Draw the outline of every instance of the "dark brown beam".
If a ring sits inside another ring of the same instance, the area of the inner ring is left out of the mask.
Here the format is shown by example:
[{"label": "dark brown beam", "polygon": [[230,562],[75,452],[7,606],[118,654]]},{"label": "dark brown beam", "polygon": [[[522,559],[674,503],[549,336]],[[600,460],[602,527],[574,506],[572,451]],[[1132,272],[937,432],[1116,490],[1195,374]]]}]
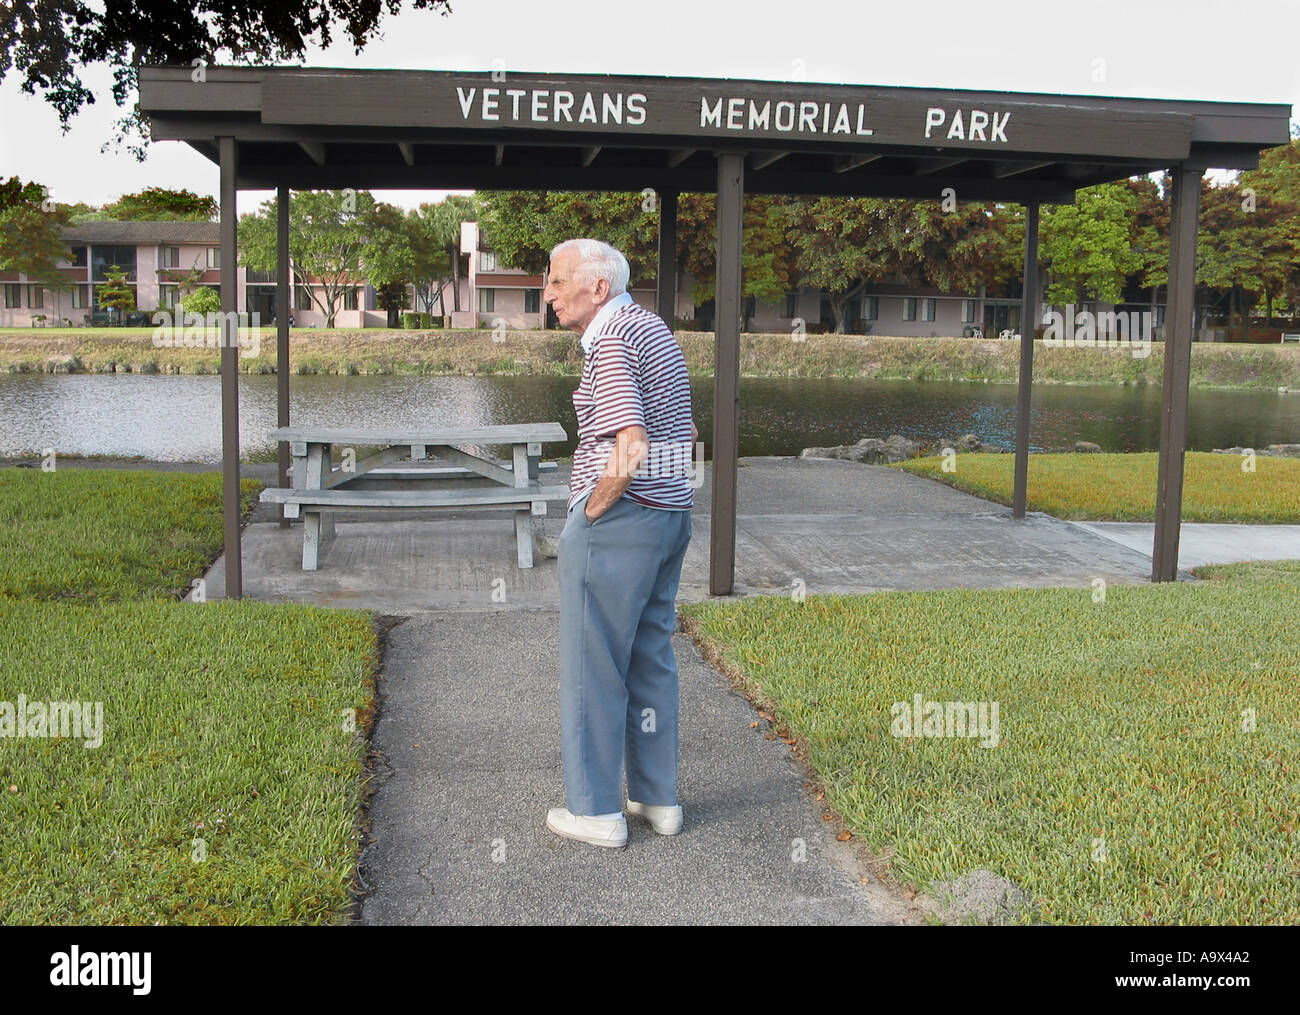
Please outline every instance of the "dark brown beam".
[{"label": "dark brown beam", "polygon": [[717,238],[715,308],[715,372],[712,499],[710,530],[710,595],[730,595],[734,588],[736,537],[737,469],[739,418],[739,343],[741,304],[741,265],[743,226],[744,154],[726,151],[717,155]]},{"label": "dark brown beam", "polygon": [[884,156],[877,154],[867,155],[840,156],[834,157],[834,173],[844,173],[880,159]]},{"label": "dark brown beam", "polygon": [[318,166],[324,166],[326,159],[324,143],[308,141],[300,141],[299,146],[311,159]]},{"label": "dark brown beam", "polygon": [[993,169],[992,176],[996,179],[1006,179],[1051,166],[1056,163],[1039,161],[1037,162],[1013,163],[997,166]]},{"label": "dark brown beam", "polygon": [[503,165],[504,160],[505,148],[505,144],[499,144],[494,147],[493,161],[493,165],[499,167]]},{"label": "dark brown beam", "polygon": [[1168,299],[1164,330],[1164,362],[1161,428],[1153,551],[1152,582],[1176,581],[1178,564],[1193,325],[1197,233],[1202,174],[1200,169],[1178,166],[1173,175]]},{"label": "dark brown beam", "polygon": [[[240,176],[241,189],[273,189],[280,181],[297,190],[360,187],[375,189],[588,190],[634,193],[650,187],[657,191],[672,189],[685,193],[713,193],[717,176],[710,170],[683,167],[678,169],[592,166],[525,166],[447,165],[409,167],[399,162],[364,167],[339,165],[334,157],[327,166],[291,165],[281,162],[245,164]],[[966,200],[1021,202],[1036,200],[1041,204],[1071,203],[1076,184],[1053,180],[1017,179],[1002,181],[965,175],[941,176],[888,175],[783,171],[779,166],[751,176],[749,193],[842,196],[911,197],[932,198],[942,187],[951,186]]]},{"label": "dark brown beam", "polygon": [[678,195],[674,190],[659,193],[658,264],[656,286],[656,312],[671,329],[675,316],[676,274],[676,246]]},{"label": "dark brown beam", "polygon": [[584,167],[590,167],[601,150],[601,146],[591,146],[582,149],[580,163]]},{"label": "dark brown beam", "polygon": [[1013,500],[1012,518],[1019,519],[1025,518],[1027,495],[1027,474],[1029,451],[1033,369],[1034,338],[1039,306],[1037,257],[1039,234],[1039,206],[1033,202],[1026,204],[1026,218],[1021,319],[1021,337],[1018,380]]},{"label": "dark brown beam", "polygon": [[220,237],[221,277],[220,296],[222,314],[221,333],[223,484],[223,521],[226,596],[229,600],[242,598],[242,560],[240,536],[240,453],[239,438],[237,282],[238,277],[236,179],[238,154],[235,138],[226,136],[218,139],[220,158]]},{"label": "dark brown beam", "polygon": [[414,155],[414,148],[411,143],[403,142],[398,142],[398,148],[406,165],[410,166],[414,166],[415,162]]},{"label": "dark brown beam", "polygon": [[671,169],[679,166],[696,152],[694,148],[686,148],[673,151],[668,155],[666,166]]},{"label": "dark brown beam", "polygon": [[764,169],[791,154],[789,151],[775,151],[773,152],[759,152],[751,153],[750,160],[750,170],[755,171]]},{"label": "dark brown beam", "polygon": [[959,158],[939,159],[933,160],[925,159],[921,160],[915,171],[917,175],[932,175],[956,167],[972,160],[969,156]]},{"label": "dark brown beam", "polygon": [[[288,187],[281,185],[277,189],[276,315],[277,411],[277,426],[284,427],[290,426],[289,353],[289,319],[292,303],[289,256],[290,192]],[[278,443],[278,464],[279,484],[282,488],[292,486],[289,476],[290,450],[288,442],[282,441]],[[285,515],[285,505],[281,504],[279,512],[279,528],[289,528],[289,520]]]}]

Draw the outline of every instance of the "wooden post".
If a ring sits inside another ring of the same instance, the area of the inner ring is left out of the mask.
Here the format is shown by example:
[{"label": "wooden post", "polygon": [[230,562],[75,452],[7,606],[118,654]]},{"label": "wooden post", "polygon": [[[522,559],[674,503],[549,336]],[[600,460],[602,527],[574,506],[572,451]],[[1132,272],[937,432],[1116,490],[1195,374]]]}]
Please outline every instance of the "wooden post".
[{"label": "wooden post", "polygon": [[1037,260],[1039,224],[1039,204],[1035,200],[1025,204],[1026,215],[1021,323],[1021,339],[1019,363],[1016,437],[1012,518],[1023,519],[1026,513],[1028,464],[1032,391],[1034,337],[1039,307]]},{"label": "wooden post", "polygon": [[677,210],[678,194],[674,191],[664,191],[659,196],[659,224],[656,311],[671,330],[676,308],[676,262],[675,253],[677,226]]},{"label": "wooden post", "polygon": [[[289,354],[289,317],[292,307],[292,293],[290,285],[289,246],[289,222],[290,194],[288,186],[278,185],[277,190],[277,259],[276,263],[277,345],[277,426],[286,428],[290,423]],[[278,446],[279,487],[287,488],[291,485],[289,478],[290,450],[287,442],[281,441]],[[281,504],[279,527],[286,530],[290,523],[285,514],[285,505]]]},{"label": "wooden post", "polygon": [[226,596],[229,600],[242,598],[242,562],[240,536],[240,463],[238,386],[237,253],[236,239],[237,221],[236,193],[237,151],[235,138],[228,136],[218,138],[220,177],[221,339],[223,471],[223,518]]},{"label": "wooden post", "polygon": [[1195,263],[1202,168],[1179,164],[1172,175],[1170,263],[1164,343],[1163,399],[1153,552],[1152,581],[1160,582],[1176,580],[1179,548],[1195,287]]},{"label": "wooden post", "polygon": [[717,230],[713,471],[710,562],[710,595],[729,595],[733,591],[735,566],[739,400],[738,385],[741,300],[741,263],[743,216],[744,153],[724,152],[717,154]]}]

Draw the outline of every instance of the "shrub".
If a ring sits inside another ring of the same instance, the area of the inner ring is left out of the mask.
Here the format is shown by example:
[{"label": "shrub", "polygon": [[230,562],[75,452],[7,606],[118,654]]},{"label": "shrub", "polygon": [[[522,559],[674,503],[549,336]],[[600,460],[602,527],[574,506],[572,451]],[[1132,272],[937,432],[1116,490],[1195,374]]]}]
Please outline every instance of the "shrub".
[{"label": "shrub", "polygon": [[221,307],[220,294],[214,288],[203,286],[185,295],[180,302],[188,313],[206,314],[220,311]]}]

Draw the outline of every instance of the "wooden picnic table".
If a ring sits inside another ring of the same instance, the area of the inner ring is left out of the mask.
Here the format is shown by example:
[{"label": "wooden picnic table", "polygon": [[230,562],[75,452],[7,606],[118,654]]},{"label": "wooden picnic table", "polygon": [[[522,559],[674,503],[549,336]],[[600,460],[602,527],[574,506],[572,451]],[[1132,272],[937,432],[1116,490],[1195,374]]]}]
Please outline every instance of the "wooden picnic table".
[{"label": "wooden picnic table", "polygon": [[[542,444],[568,441],[567,433],[558,422],[468,427],[396,428],[282,427],[269,431],[270,439],[290,443],[292,488],[266,488],[261,495],[261,501],[283,504],[286,518],[302,517],[304,525],[303,570],[317,570],[323,545],[335,535],[333,514],[338,511],[514,509],[518,567],[534,566],[534,517],[546,514],[548,500],[568,500],[568,486],[541,484],[540,473],[553,470],[556,464],[540,462]],[[504,461],[466,450],[463,445],[510,445],[512,459]],[[447,480],[478,482],[471,487],[451,489]],[[357,447],[379,448],[364,458],[357,457]],[[393,463],[410,458],[410,467],[393,467]],[[343,460],[335,463],[335,452],[342,452]]]}]

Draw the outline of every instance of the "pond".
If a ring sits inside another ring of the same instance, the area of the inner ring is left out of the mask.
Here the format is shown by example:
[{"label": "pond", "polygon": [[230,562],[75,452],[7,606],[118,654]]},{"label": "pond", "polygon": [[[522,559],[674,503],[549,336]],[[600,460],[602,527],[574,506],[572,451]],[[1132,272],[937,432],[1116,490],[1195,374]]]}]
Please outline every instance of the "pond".
[{"label": "pond", "polygon": [[[50,447],[62,454],[141,456],[166,461],[221,461],[220,380],[218,376],[0,374],[0,457],[32,456]],[[1015,427],[1014,384],[856,380],[744,379],[741,383],[741,455],[797,455],[803,447],[850,443],[864,436],[886,437],[895,433],[921,440],[975,433],[985,442],[1013,447]],[[577,378],[511,376],[469,377],[328,375],[292,377],[291,420],[302,425],[476,425],[555,420],[574,436],[576,423],[570,399]],[[1147,451],[1159,449],[1160,388],[1038,385],[1034,387],[1031,439],[1034,448],[1067,446],[1077,440],[1093,441],[1106,451]],[[1300,442],[1300,392],[1192,390],[1190,398],[1188,450]],[[276,425],[275,376],[253,375],[240,377],[241,446],[245,455],[262,459],[275,453],[265,433]],[[712,429],[712,380],[702,377],[692,382],[695,418],[706,441]],[[547,455],[571,454],[571,445],[546,447]]]}]

